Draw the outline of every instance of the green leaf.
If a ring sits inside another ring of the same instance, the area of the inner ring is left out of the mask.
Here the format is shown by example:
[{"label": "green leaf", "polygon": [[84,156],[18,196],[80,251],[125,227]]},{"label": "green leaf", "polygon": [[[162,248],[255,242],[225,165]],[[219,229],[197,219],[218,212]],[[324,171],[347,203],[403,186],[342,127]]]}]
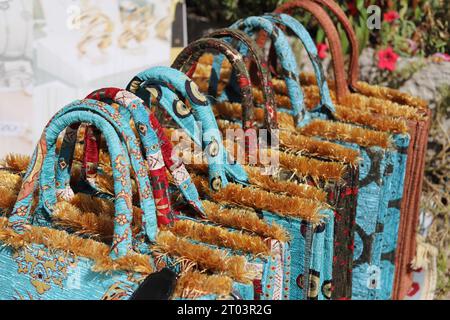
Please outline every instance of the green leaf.
[{"label": "green leaf", "polygon": [[323,43],[325,38],[325,33],[323,29],[321,28],[319,28],[316,35],[316,44]]},{"label": "green leaf", "polygon": [[342,25],[338,25],[338,30],[341,41],[342,47],[344,54],[347,54],[349,50],[349,42],[348,40],[345,32],[341,26]]},{"label": "green leaf", "polygon": [[357,0],[356,2],[356,6],[359,12],[361,12],[365,11],[365,1],[363,0]]}]

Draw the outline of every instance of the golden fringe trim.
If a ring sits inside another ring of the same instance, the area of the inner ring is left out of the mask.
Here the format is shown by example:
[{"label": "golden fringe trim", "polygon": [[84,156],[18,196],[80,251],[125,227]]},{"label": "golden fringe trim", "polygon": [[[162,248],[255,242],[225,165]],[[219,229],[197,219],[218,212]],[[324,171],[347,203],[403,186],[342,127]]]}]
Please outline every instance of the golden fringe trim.
[{"label": "golden fringe trim", "polygon": [[[305,151],[311,156],[316,156],[338,161],[341,162],[346,162],[355,165],[360,161],[359,152],[352,149],[341,146],[337,144],[312,138],[305,135],[301,135],[300,129],[296,129],[294,123],[293,118],[289,115],[285,113],[278,113],[280,118],[284,118],[289,117],[289,121],[280,121],[280,126],[282,127],[279,132],[280,143],[281,145],[300,153]],[[222,115],[226,117],[237,118],[240,114],[241,108],[241,104],[223,102],[215,105],[217,111]],[[227,123],[223,121],[218,121],[219,127],[222,131],[229,129],[237,129],[236,124]],[[376,136],[375,131],[354,127],[357,129],[363,129],[362,133],[369,132],[368,137]],[[338,126],[342,124],[335,122],[331,122]]]},{"label": "golden fringe trim", "polygon": [[[420,121],[426,113],[428,108],[427,102],[417,97],[390,88],[371,85],[360,81],[358,84],[358,89],[360,93],[350,94],[349,99],[344,102],[352,107],[357,106],[362,109],[366,109],[371,111],[389,116],[403,118]],[[198,65],[194,77],[205,78],[209,78],[212,67],[213,56],[203,56]],[[316,88],[316,97],[319,93],[315,76],[313,73],[301,73],[300,80],[303,91],[307,85],[312,86]],[[284,80],[273,78],[272,81],[275,93],[285,95],[287,95],[287,88]],[[231,70],[231,65],[224,60],[221,71],[221,79],[226,82],[229,77]],[[333,101],[336,104],[334,92],[334,83],[328,82]],[[309,95],[305,91],[305,96]]]},{"label": "golden fringe trim", "polygon": [[[415,108],[408,104],[401,104],[388,100],[377,97],[366,96],[358,93],[352,93],[345,98],[342,104],[348,107],[369,111],[391,117],[397,117],[412,120],[421,120],[424,115]],[[306,97],[306,100],[315,98],[317,104],[319,96],[319,89],[316,85],[316,81],[311,82],[311,77],[307,77],[303,79],[303,75],[301,80],[302,88]],[[284,80],[278,79],[272,79],[275,91],[279,94],[287,95],[287,89]],[[331,85],[330,90],[331,96],[333,103],[337,104],[335,93]],[[365,90],[368,92],[374,90]]]},{"label": "golden fringe trim", "polygon": [[[371,85],[365,82],[358,81],[358,86],[357,88],[360,93],[365,96],[379,98],[377,99],[389,100],[398,104],[403,105],[409,106],[414,108],[421,109],[426,112],[426,109],[428,109],[428,103],[424,100],[418,97],[402,92],[398,90],[386,87]],[[301,82],[311,85],[317,85],[316,78],[314,74],[310,73],[301,73]],[[286,85],[282,87],[286,90]],[[211,62],[212,64],[212,57]]]},{"label": "golden fringe trim", "polygon": [[245,207],[256,208],[289,217],[302,219],[316,223],[320,222],[321,216],[318,212],[329,207],[325,204],[308,199],[303,199],[296,197],[275,194],[253,187],[245,187],[234,183],[230,183],[217,192],[211,191],[209,187],[206,179],[199,176],[193,176],[192,179],[198,190],[209,196],[215,201],[219,203],[223,203],[241,205]]},{"label": "golden fringe trim", "polygon": [[219,275],[209,275],[194,271],[189,271],[184,274],[178,279],[174,293],[174,297],[178,298],[193,299],[204,295],[213,294],[221,296],[228,296],[232,293],[233,287],[232,288],[233,283],[232,279],[228,277]]},{"label": "golden fringe trim", "polygon": [[103,199],[90,195],[80,193],[76,193],[70,201],[71,204],[76,207],[83,212],[91,212],[97,214],[108,214],[109,216],[113,216],[115,211],[114,202]]},{"label": "golden fringe trim", "polygon": [[219,204],[205,200],[202,203],[206,212],[207,218],[213,222],[223,226],[230,227],[251,232],[263,237],[275,239],[284,242],[289,242],[289,234],[282,227],[275,223],[269,224],[265,221],[259,218],[254,210],[239,208],[236,207],[232,208],[222,208]]},{"label": "golden fringe trim", "polygon": [[407,105],[415,108],[422,109],[425,113],[429,107],[426,101],[418,97],[402,92],[398,90],[385,87],[371,85],[365,82],[359,81],[358,84],[358,90],[363,94],[367,96],[371,96],[382,99],[387,99],[402,105]]},{"label": "golden fringe trim", "polygon": [[[0,210],[2,210],[8,215],[11,213],[18,196],[22,183],[22,177],[15,173],[9,171],[5,171],[0,169]],[[11,169],[9,166],[7,169]]]},{"label": "golden fringe trim", "polygon": [[[340,181],[342,179],[346,169],[346,165],[339,162],[332,162],[324,161],[307,157],[286,151],[273,150],[269,148],[265,150],[267,157],[271,158],[273,157],[278,159],[280,166],[294,173],[298,176],[310,176],[316,179],[320,179]],[[234,154],[239,154],[237,149],[239,148],[239,144],[231,144],[226,141],[225,142],[228,152],[234,151]],[[261,166],[259,156],[256,163]],[[235,148],[235,150],[230,150],[231,146]]]},{"label": "golden fringe trim", "polygon": [[4,187],[13,190],[11,191],[19,192],[20,189],[22,184],[22,178],[20,175],[7,171],[1,170],[0,168],[0,187]]},{"label": "golden fringe trim", "polygon": [[97,240],[110,242],[114,231],[114,222],[109,213],[99,214],[101,215],[91,212],[83,212],[75,206],[67,202],[58,202],[53,213],[53,221],[55,225],[65,228],[69,228],[79,235],[87,235]]},{"label": "golden fringe trim", "polygon": [[[337,119],[346,122],[368,126],[374,129],[396,133],[406,133],[408,129],[406,122],[402,119],[393,117],[386,112],[387,109],[377,114],[370,108],[374,101],[369,98],[360,99],[355,95],[351,104],[347,105],[337,104],[334,98],[333,100],[336,111],[335,115]],[[318,87],[313,87],[309,86],[303,88],[305,96],[305,104],[308,109],[314,108],[320,101],[319,92]],[[289,108],[291,107],[289,97],[277,95],[275,99],[277,104]],[[254,94],[257,102],[262,103],[263,101],[262,92],[259,90],[254,90]]]},{"label": "golden fringe trim", "polygon": [[[112,239],[114,226],[114,220],[115,210],[114,203],[104,199],[95,198],[95,197],[83,194],[76,194],[69,202],[61,201],[56,204],[53,216],[55,220],[55,224],[62,227],[70,228],[77,231],[77,233],[92,236],[106,241]],[[142,218],[143,212],[140,208],[133,206],[133,212],[132,231],[135,236],[142,228]]]},{"label": "golden fringe trim", "polygon": [[[257,255],[269,255],[270,251],[268,247],[260,237],[229,231],[220,227],[206,225],[191,221],[180,220],[176,222],[173,227],[170,227],[170,231],[181,237],[185,237],[211,244],[226,247],[232,249],[239,250]],[[88,235],[96,239],[104,241],[111,241],[114,230],[114,221],[110,214],[106,213],[98,215],[91,212],[83,212],[78,208],[67,202],[59,202],[56,206],[53,215],[55,225],[63,227],[70,228],[76,232],[76,234]],[[137,228],[134,228],[133,235],[138,232]]]},{"label": "golden fringe trim", "polygon": [[156,243],[153,247],[154,251],[166,253],[170,255],[179,257],[191,261],[200,268],[216,272],[222,273],[237,281],[245,283],[250,283],[255,276],[247,270],[247,260],[242,256],[233,256],[222,250],[209,248],[203,245],[194,244],[185,239],[179,238],[169,231],[161,231],[157,236]]},{"label": "golden fringe trim", "polygon": [[321,136],[328,139],[335,140],[339,140],[351,143],[355,143],[363,147],[367,147],[378,146],[383,148],[387,148],[391,147],[391,142],[387,133],[362,128],[343,123],[320,120],[315,120],[303,128],[297,130],[302,134],[310,136]]},{"label": "golden fringe trim", "polygon": [[408,127],[405,121],[401,119],[395,118],[387,118],[384,116],[378,116],[371,113],[360,111],[362,112],[354,112],[351,107],[347,107],[339,106],[336,110],[335,116],[338,120],[352,124],[361,124],[369,126],[374,129],[385,132],[390,132],[398,134],[408,134]]},{"label": "golden fringe trim", "polygon": [[[327,202],[327,193],[324,191],[316,187],[304,184],[299,184],[292,181],[277,181],[271,176],[261,174],[260,169],[261,168],[242,165],[248,176],[248,182],[251,184],[267,191],[305,198],[316,200],[322,202]],[[186,166],[202,174],[208,174],[208,166],[205,164],[192,164]]]},{"label": "golden fringe trim", "polygon": [[212,226],[188,220],[180,220],[175,222],[173,226],[169,228],[171,232],[178,236],[192,239],[198,241],[218,246],[232,249],[256,255],[270,256],[270,249],[266,243],[259,237],[246,234],[239,232],[235,232],[229,231],[222,227]]},{"label": "golden fringe trim", "polygon": [[279,132],[280,140],[283,146],[295,150],[301,154],[304,152],[311,156],[320,157],[331,160],[339,161],[356,166],[361,159],[358,151],[333,143],[326,141],[321,141],[307,136],[296,134],[292,134],[292,132],[281,130]]},{"label": "golden fringe trim", "polygon": [[296,196],[303,198],[311,199],[322,202],[327,202],[327,193],[324,191],[318,188],[304,184],[299,184],[292,181],[277,181],[267,175],[262,175],[259,169],[254,167],[246,166],[245,167],[250,183],[266,190],[279,193],[284,193],[289,195]]},{"label": "golden fringe trim", "polygon": [[94,260],[93,271],[100,272],[108,272],[122,270],[136,272],[144,274],[152,274],[154,270],[150,262],[150,257],[136,253],[132,253],[127,256],[114,260],[109,257],[110,248],[108,245],[89,239],[84,239],[59,230],[46,228],[47,227],[28,226],[29,230],[22,234],[18,234],[8,226],[8,220],[5,218],[0,218],[0,241],[9,246],[15,249],[31,244],[40,244],[55,250],[62,250],[71,252],[77,256],[82,256]]},{"label": "golden fringe trim", "polygon": [[[316,179],[333,180],[338,182],[342,181],[346,169],[346,165],[336,162],[327,162],[314,159],[284,152],[279,152],[278,158],[281,166],[293,172],[299,176],[310,176]],[[268,149],[269,157],[271,156],[271,152],[276,152]]]},{"label": "golden fringe trim", "polygon": [[13,208],[18,196],[18,193],[6,187],[0,186],[0,213],[3,209],[7,215],[11,214]]},{"label": "golden fringe trim", "polygon": [[31,157],[26,155],[16,154],[12,153],[7,155],[4,159],[0,161],[0,167],[7,168],[11,170],[19,172],[23,172],[26,171],[31,160]]}]

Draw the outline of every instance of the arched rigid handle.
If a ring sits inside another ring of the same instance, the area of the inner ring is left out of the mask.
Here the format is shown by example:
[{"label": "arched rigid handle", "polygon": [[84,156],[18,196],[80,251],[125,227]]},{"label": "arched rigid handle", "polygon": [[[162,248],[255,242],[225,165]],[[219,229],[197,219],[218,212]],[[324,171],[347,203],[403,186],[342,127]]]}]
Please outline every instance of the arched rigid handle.
[{"label": "arched rigid handle", "polygon": [[276,13],[284,13],[291,14],[300,8],[311,13],[317,20],[324,31],[329,43],[332,57],[333,68],[335,79],[335,85],[337,98],[338,102],[342,102],[345,97],[350,94],[350,92],[346,81],[344,60],[341,43],[338,32],[332,21],[325,10],[316,3],[309,0],[297,0],[299,1],[288,2],[275,10]]},{"label": "arched rigid handle", "polygon": [[[223,147],[222,138],[216,122],[210,105],[206,97],[200,93],[196,84],[183,73],[172,68],[164,67],[154,67],[138,74],[128,85],[127,89],[138,96],[150,105],[152,96],[154,96],[158,102],[158,106],[162,107],[175,121],[179,126],[185,130],[197,145],[202,146],[208,159],[209,181],[213,190],[218,190],[227,184],[227,173],[237,181],[244,183],[248,182],[247,176],[243,168],[238,164],[227,164],[227,154]],[[185,99],[189,101],[190,107],[186,106],[179,98],[177,93]]]},{"label": "arched rigid handle", "polygon": [[[46,127],[37,146],[25,177],[16,203],[9,221],[12,227],[18,232],[23,232],[25,226],[29,221],[34,190],[39,186],[40,190],[39,199],[39,204],[36,211],[44,211],[43,213],[51,216],[53,208],[57,201],[55,184],[56,144],[59,134],[66,128],[72,124],[86,122],[94,125],[101,130],[106,140],[111,157],[111,165],[113,169],[115,196],[114,238],[111,250],[111,257],[115,259],[125,256],[132,251],[132,231],[131,227],[132,217],[132,192],[130,174],[130,161],[115,130],[108,121],[96,114],[83,111],[74,111],[61,114],[53,118]],[[84,103],[81,101],[77,101],[71,105]]]},{"label": "arched rigid handle", "polygon": [[[130,116],[129,112],[120,112],[111,106],[101,102],[86,99],[82,103],[69,105],[55,115],[58,116],[63,112],[78,111],[87,111],[98,115],[109,121],[119,136],[124,149],[130,156],[133,170],[136,174],[136,182],[139,195],[140,204],[144,214],[143,218],[146,233],[150,240],[154,240],[157,231],[156,208],[152,195],[151,185],[147,173],[147,167],[142,163],[143,157],[140,148],[140,143],[136,138],[133,131],[130,126]],[[68,150],[75,150],[72,146],[63,144],[58,162],[60,168],[65,168],[67,162],[65,156],[74,157],[63,149],[67,147]],[[66,184],[70,177],[70,172],[66,169],[57,171],[56,181],[61,184]],[[166,220],[159,219],[163,222]]]},{"label": "arched rigid handle", "polygon": [[[350,62],[347,79],[347,83],[352,91],[357,91],[358,82],[359,78],[359,45],[357,37],[348,18],[344,12],[341,8],[335,1],[331,0],[313,0],[316,2],[327,8],[335,15],[339,22],[342,26],[347,36],[349,43],[351,51],[350,52]],[[284,6],[288,6],[289,3],[286,3],[277,8],[276,12],[284,12]],[[292,3],[298,2],[297,0]]]},{"label": "arched rigid handle", "polygon": [[348,74],[347,82],[349,86],[352,91],[357,91],[359,76],[359,42],[351,23],[348,18],[344,12],[338,4],[332,0],[313,0],[327,7],[336,17],[341,24],[347,36],[348,41],[351,49],[350,54],[350,62]]},{"label": "arched rigid handle", "polygon": [[240,20],[234,23],[230,28],[234,28],[243,30],[248,34],[252,35],[258,31],[263,31],[270,36],[278,56],[279,56],[283,74],[287,87],[289,96],[291,97],[292,110],[290,110],[296,119],[297,125],[309,121],[309,115],[305,110],[303,93],[300,84],[299,70],[296,61],[295,57],[287,38],[281,30],[271,21],[262,17],[248,17],[248,18]]},{"label": "arched rigid handle", "polygon": [[[173,214],[170,202],[169,184],[166,172],[166,168],[170,171],[177,186],[190,204],[200,213],[203,214],[204,210],[195,186],[191,181],[190,176],[181,160],[176,158],[172,145],[159,122],[142,99],[128,91],[116,88],[103,88],[92,93],[86,98],[102,101],[106,103],[117,103],[124,112],[130,112],[136,127],[145,151],[145,155],[148,163],[150,175],[150,181],[158,215],[158,225],[167,225],[173,221]],[[97,156],[99,151],[95,144],[91,149]],[[89,140],[85,140],[85,145],[90,144]],[[85,160],[88,155],[85,153]]]},{"label": "arched rigid handle", "polygon": [[264,16],[265,18],[285,27],[290,29],[301,41],[306,50],[312,64],[315,73],[320,94],[320,103],[313,111],[321,112],[326,116],[330,116],[332,119],[335,109],[330,94],[321,62],[320,61],[315,43],[308,32],[300,22],[289,15],[283,14],[269,14]]},{"label": "arched rigid handle", "polygon": [[[99,101],[110,104],[114,103],[118,105],[120,113],[130,113],[143,146],[148,166],[148,174],[145,167],[135,173],[138,176],[149,174],[150,178],[149,180],[151,187],[156,208],[157,218],[159,226],[171,224],[174,219],[169,194],[169,184],[165,169],[163,157],[159,143],[158,136],[149,123],[149,114],[144,105],[142,100],[130,92],[116,88],[104,88],[93,92],[85,98]],[[95,143],[90,147],[91,140],[85,138],[85,149],[91,152],[84,154],[84,164],[93,156],[98,159],[99,149]],[[98,162],[93,166],[97,169]],[[146,194],[141,196],[150,196]],[[139,141],[134,142],[139,144]],[[82,165],[86,168],[88,166]]]},{"label": "arched rigid handle", "polygon": [[[224,28],[211,33],[206,37],[228,40],[235,40],[236,44],[233,44],[233,47],[238,47],[243,43],[249,51],[252,63],[250,69],[250,74],[253,84],[260,83],[262,88],[265,110],[265,127],[270,130],[278,128],[275,98],[271,77],[266,64],[262,51],[250,37],[240,30]],[[211,76],[211,80],[215,80],[214,88],[210,88],[209,92],[217,92],[218,79],[220,78],[220,69],[223,60],[223,56],[216,56],[212,65],[213,73],[217,76]],[[253,66],[256,70],[251,70]],[[234,72],[232,78],[234,78]]]},{"label": "arched rigid handle", "polygon": [[[198,59],[205,53],[209,53],[210,52],[223,54],[229,61],[235,73],[238,86],[239,86],[242,101],[243,115],[243,126],[244,130],[255,128],[255,119],[253,98],[251,80],[245,64],[242,55],[226,42],[213,38],[203,38],[189,44],[177,57],[172,65],[172,67],[186,73],[187,72],[198,63]],[[208,93],[211,95],[214,93]]]}]

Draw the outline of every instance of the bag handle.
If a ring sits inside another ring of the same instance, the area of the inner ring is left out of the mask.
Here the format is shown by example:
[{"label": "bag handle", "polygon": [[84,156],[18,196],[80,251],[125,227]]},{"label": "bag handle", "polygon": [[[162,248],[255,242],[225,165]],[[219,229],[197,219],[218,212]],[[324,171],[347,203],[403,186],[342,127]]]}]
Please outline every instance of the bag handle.
[{"label": "bag handle", "polygon": [[[320,94],[320,104],[311,111],[321,112],[331,117],[335,112],[335,108],[331,98],[330,92],[325,77],[322,65],[320,61],[315,43],[306,29],[299,21],[288,15],[284,14],[266,14],[264,17],[271,21],[291,30],[301,41],[306,50],[312,64],[315,73]],[[305,112],[309,112],[307,109]]]},{"label": "bag handle", "polygon": [[[202,38],[192,43],[182,51],[173,64],[173,67],[189,74],[194,70],[201,56],[206,52],[223,54],[231,64],[234,72],[235,81],[232,83],[237,84],[239,93],[236,98],[240,99],[242,106],[242,125],[244,132],[245,152],[246,162],[250,156],[256,154],[257,150],[257,135],[255,131],[256,125],[252,86],[251,80],[245,63],[241,54],[229,44],[221,40],[213,38]],[[211,79],[218,82],[220,75],[217,75],[217,79]],[[209,95],[213,96],[214,92],[209,92]],[[226,94],[221,97],[226,99]]]},{"label": "bag handle", "polygon": [[[358,40],[351,23],[345,13],[341,8],[335,1],[331,0],[313,0],[330,10],[336,17],[343,28],[348,40],[350,47],[350,61],[348,73],[347,78],[347,83],[351,91],[357,91],[358,84],[359,78],[359,45]],[[283,7],[287,5],[287,2],[279,7],[276,12],[280,9],[283,12]]]},{"label": "bag handle", "polygon": [[[86,98],[109,103],[117,103],[119,107],[124,109],[131,113],[134,122],[143,145],[149,169],[151,179],[150,180],[154,198],[157,204],[158,219],[159,225],[167,225],[173,221],[172,210],[170,203],[169,188],[169,184],[166,173],[166,168],[171,172],[175,183],[186,199],[199,213],[203,214],[204,210],[196,188],[192,182],[190,176],[181,160],[176,157],[171,143],[154,114],[150,112],[148,107],[143,100],[132,93],[123,89],[113,88],[104,88],[93,92]],[[89,148],[90,141],[85,138],[85,144],[90,151],[98,156],[99,149],[96,144]],[[88,154],[85,154],[84,162],[89,161]]]},{"label": "bag handle", "polygon": [[[73,124],[85,122],[93,124],[100,129],[106,140],[111,157],[111,165],[113,170],[115,201],[114,238],[110,254],[113,259],[125,256],[132,251],[132,232],[131,227],[132,217],[132,193],[130,173],[130,163],[128,155],[123,148],[120,140],[116,132],[109,122],[100,116],[91,112],[81,111],[64,112],[65,107],[46,126],[35,150],[26,174],[16,203],[9,219],[11,226],[18,232],[23,232],[29,222],[33,196],[35,190],[39,185],[39,202],[37,210],[42,210],[50,217],[52,216],[53,208],[57,201],[55,183],[56,145],[58,136],[64,129]],[[86,103],[85,101],[74,101],[70,106],[80,106]]]},{"label": "bag handle", "polygon": [[[264,102],[265,112],[265,127],[269,130],[276,129],[278,128],[275,98],[271,77],[266,64],[262,50],[257,45],[249,36],[240,30],[225,28],[210,33],[207,37],[221,39],[229,42],[233,40],[242,44],[249,50],[251,61],[249,73],[253,84],[257,83],[261,84]],[[210,87],[209,91],[215,95],[217,91],[218,79],[220,79],[220,70],[224,56],[220,55],[221,56],[215,56],[212,67],[212,71]],[[234,72],[231,79],[236,79]],[[237,45],[233,43],[233,47],[237,47]]]},{"label": "bag handle", "polygon": [[258,31],[265,31],[271,38],[276,50],[283,58],[280,62],[282,67],[284,77],[292,103],[292,110],[288,110],[296,119],[297,124],[299,124],[306,120],[308,116],[305,109],[303,92],[299,83],[300,81],[299,72],[295,58],[287,38],[281,30],[272,22],[262,17],[249,17],[235,22],[230,28],[240,29],[250,35],[252,35]]},{"label": "bag handle", "polygon": [[345,13],[337,3],[332,0],[313,0],[319,3],[326,7],[335,15],[339,22],[342,26],[347,36],[348,41],[350,46],[350,62],[347,80],[347,82],[350,88],[350,91],[357,91],[358,84],[360,71],[359,62],[359,42],[351,23]]},{"label": "bag handle", "polygon": [[[127,112],[121,113],[110,105],[93,100],[85,99],[83,104],[75,105],[70,105],[60,112],[85,111],[97,114],[109,121],[119,136],[124,149],[130,155],[132,168],[136,175],[137,189],[139,193],[139,198],[141,207],[144,213],[143,219],[146,233],[150,240],[153,241],[157,231],[157,227],[155,219],[156,213],[156,208],[154,200],[151,195],[152,191],[150,182],[147,173],[147,167],[142,163],[143,157],[140,148],[140,143],[136,138],[133,131],[129,125],[130,121],[130,114]],[[74,151],[74,140],[72,144],[63,144],[58,162],[60,168],[66,168],[63,170],[57,170],[56,176],[56,180],[60,184],[70,184],[70,172],[67,165],[61,165],[67,162],[67,155],[71,160],[74,156],[69,153]],[[58,112],[55,116],[59,116],[62,113]],[[161,222],[167,222],[160,218]]]},{"label": "bag handle", "polygon": [[[166,67],[154,67],[140,73],[128,84],[127,89],[151,105],[151,100],[152,94],[156,99],[159,106],[163,108],[175,121],[179,126],[185,130],[197,145],[202,146],[208,159],[209,181],[212,189],[217,191],[228,183],[226,172],[236,180],[246,184],[248,180],[247,175],[243,168],[238,164],[227,164],[228,154],[224,149],[221,135],[216,123],[212,109],[206,97],[200,93],[196,84],[183,73],[172,68]],[[174,91],[185,99],[189,101],[190,109],[185,105]],[[202,125],[201,131],[196,120]]]},{"label": "bag handle", "polygon": [[335,81],[336,95],[338,102],[342,102],[344,98],[350,94],[350,93],[345,74],[345,66],[341,43],[337,29],[335,27],[333,22],[330,18],[325,10],[316,3],[310,0],[299,0],[286,3],[275,10],[275,13],[282,13],[291,14],[297,10],[302,9],[311,13],[317,20],[324,31],[329,43],[332,57],[332,61]]},{"label": "bag handle", "polygon": [[[239,87],[243,113],[243,127],[244,131],[255,128],[255,118],[253,101],[251,80],[245,64],[242,55],[226,42],[213,38],[203,38],[189,44],[177,57],[173,63],[172,67],[186,73],[195,68],[199,58],[205,53],[209,52],[222,54],[229,60],[236,75],[237,83]],[[214,93],[210,92],[207,94],[211,95]]]}]

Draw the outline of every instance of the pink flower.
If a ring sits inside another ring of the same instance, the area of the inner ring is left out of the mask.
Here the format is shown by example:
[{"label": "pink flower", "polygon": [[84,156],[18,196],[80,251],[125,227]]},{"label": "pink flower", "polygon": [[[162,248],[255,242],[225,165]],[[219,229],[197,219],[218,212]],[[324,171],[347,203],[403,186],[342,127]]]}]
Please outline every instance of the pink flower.
[{"label": "pink flower", "polygon": [[393,22],[398,19],[399,19],[400,16],[399,16],[398,12],[392,10],[384,14],[384,21],[388,22],[389,23]]},{"label": "pink flower", "polygon": [[319,58],[323,60],[324,59],[327,57],[328,45],[324,43],[321,43],[317,45],[318,55]]},{"label": "pink flower", "polygon": [[384,50],[380,50],[378,53],[378,68],[388,70],[393,72],[396,68],[396,64],[399,57],[390,46]]},{"label": "pink flower", "polygon": [[440,62],[450,62],[450,55],[449,55],[445,53],[435,53],[432,57],[435,61]]}]

